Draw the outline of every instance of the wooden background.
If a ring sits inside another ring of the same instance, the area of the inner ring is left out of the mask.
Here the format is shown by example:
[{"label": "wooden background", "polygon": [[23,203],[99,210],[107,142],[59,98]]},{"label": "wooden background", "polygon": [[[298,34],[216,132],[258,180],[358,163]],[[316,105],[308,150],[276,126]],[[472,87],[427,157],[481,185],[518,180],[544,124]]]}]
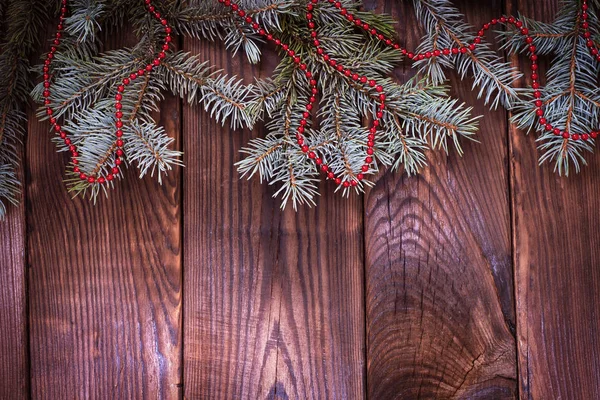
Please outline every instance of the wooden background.
[{"label": "wooden background", "polygon": [[[589,167],[567,179],[556,176],[549,165],[538,166],[535,139],[511,127],[506,111],[490,111],[477,100],[468,83],[454,79],[454,94],[474,106],[477,114],[484,114],[478,143],[465,143],[466,156],[430,154],[431,166],[416,178],[388,172],[376,177],[377,184],[366,196],[342,199],[324,182],[317,208],[280,211],[271,187],[239,179],[233,164],[240,159],[239,149],[262,130],[237,132],[219,126],[200,108],[169,98],[161,107],[160,120],[185,151],[186,168],[175,170],[161,187],[151,179],[138,180],[130,170],[125,184],[96,206],[82,199],[71,200],[62,183],[65,159],[55,151],[45,125],[37,123],[31,111],[24,154],[27,163],[24,201],[0,227],[0,399],[125,399],[129,398],[250,399],[410,399],[425,398],[502,399],[600,399],[600,177],[600,155],[591,156]],[[517,11],[549,22],[557,9],[557,1],[513,0],[464,0],[457,3],[472,24],[479,25],[500,14]],[[241,56],[233,57],[219,44],[185,40],[179,44],[247,80],[268,74],[278,60],[271,54],[261,66],[249,66]],[[365,0],[365,9],[391,13],[399,20],[398,35],[412,48],[419,39],[410,2]],[[403,81],[412,72],[406,67],[397,69],[396,78]]]}]

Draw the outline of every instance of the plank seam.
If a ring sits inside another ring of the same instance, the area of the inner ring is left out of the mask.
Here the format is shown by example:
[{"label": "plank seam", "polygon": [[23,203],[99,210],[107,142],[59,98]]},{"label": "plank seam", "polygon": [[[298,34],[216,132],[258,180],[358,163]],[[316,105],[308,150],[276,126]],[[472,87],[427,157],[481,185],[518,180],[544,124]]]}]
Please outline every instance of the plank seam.
[{"label": "plank seam", "polygon": [[29,173],[27,155],[27,149],[29,141],[29,135],[30,133],[29,124],[28,122],[23,143],[22,167],[24,184],[22,189],[23,229],[24,240],[23,259],[23,264],[24,282],[23,282],[25,301],[24,300],[25,348],[25,371],[26,375],[25,379],[27,387],[26,391],[28,399],[33,399],[32,360],[31,339],[31,324],[30,320],[31,316],[30,295],[30,278],[31,268],[29,254],[29,230],[27,192],[31,178]]},{"label": "plank seam", "polygon": [[[519,331],[520,331],[517,305],[518,299],[516,242],[516,229],[515,194],[514,185],[515,187],[515,172],[513,160],[514,150],[511,134],[512,126],[510,119],[510,112],[506,111],[507,124],[506,125],[506,136],[508,156],[507,176],[509,203],[508,203],[510,222],[509,220],[511,254],[513,282],[513,303],[515,323],[515,330],[514,334],[515,340],[515,370],[517,382],[516,389],[516,398],[520,400],[521,394],[521,383],[520,374],[521,376],[519,357]],[[502,1],[503,13],[509,12],[508,5],[510,4],[509,0]],[[508,60],[505,50],[504,52],[504,58]]]},{"label": "plank seam", "polygon": [[[180,261],[180,330],[179,334],[180,346],[180,370],[178,386],[180,398],[185,398],[185,335],[185,269],[185,229],[184,206],[185,196],[184,198],[185,182],[185,169],[180,167],[179,180],[179,205],[180,231],[180,250],[181,254]],[[184,100],[179,97],[179,145],[182,150],[185,148],[184,122]],[[184,39],[181,35],[177,43],[180,49],[184,49]]]}]

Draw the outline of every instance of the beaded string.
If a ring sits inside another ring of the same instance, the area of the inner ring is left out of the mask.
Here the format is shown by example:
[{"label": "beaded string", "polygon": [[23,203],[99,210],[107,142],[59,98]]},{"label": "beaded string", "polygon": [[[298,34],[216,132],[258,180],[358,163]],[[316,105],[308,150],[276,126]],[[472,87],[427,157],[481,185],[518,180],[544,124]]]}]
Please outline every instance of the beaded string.
[{"label": "beaded string", "polygon": [[[350,12],[337,0],[310,0],[307,6],[307,11],[306,15],[313,45],[321,58],[338,72],[348,78],[374,89],[378,94],[379,103],[378,110],[369,129],[365,162],[359,174],[353,179],[343,181],[345,187],[356,186],[372,168],[375,138],[378,129],[381,125],[381,120],[386,104],[386,95],[383,87],[375,80],[358,74],[343,65],[325,52],[318,38],[313,12],[316,4],[320,2],[329,2],[350,22],[361,28],[385,44],[399,51],[408,58],[415,61],[453,55],[471,53],[481,41],[486,31],[496,24],[514,25],[527,44],[530,62],[531,76],[534,99],[535,111],[539,124],[547,131],[552,131],[555,135],[574,140],[587,140],[597,138],[600,132],[596,131],[580,134],[564,131],[554,126],[545,118],[541,91],[539,82],[537,50],[529,31],[518,18],[511,16],[503,16],[483,25],[473,43],[455,47],[434,50],[416,54],[407,50],[365,22],[356,17]],[[297,142],[303,152],[319,166],[329,179],[334,179],[338,185],[342,182],[342,178],[336,176],[320,157],[306,145],[303,133],[315,101],[315,95],[316,81],[312,78],[311,87],[313,95],[308,104],[296,136]],[[313,76],[301,59],[285,44],[268,33],[243,10],[235,3],[229,0],[218,0],[251,25],[256,32],[281,47],[306,73],[309,78]],[[600,62],[600,55],[589,31],[587,0],[583,0],[581,13],[583,36],[586,40],[586,44],[594,58]]]},{"label": "beaded string", "polygon": [[[483,25],[473,43],[418,53],[411,52],[358,18],[342,6],[341,2],[334,0],[309,0],[306,9],[306,18],[313,46],[322,60],[348,79],[364,85],[376,94],[379,103],[370,128],[366,146],[366,154],[361,172],[344,179],[333,172],[331,167],[308,146],[304,134],[312,117],[312,111],[319,95],[316,78],[307,65],[288,45],[268,32],[236,3],[229,0],[217,0],[223,5],[230,8],[232,12],[252,27],[254,31],[282,49],[304,73],[309,81],[311,96],[305,106],[296,135],[296,140],[301,149],[318,167],[328,178],[345,187],[357,186],[373,168],[376,134],[380,126],[387,99],[384,88],[375,80],[356,73],[325,52],[319,40],[313,13],[315,5],[320,2],[329,2],[351,23],[362,29],[385,44],[399,51],[413,61],[471,53],[481,41],[486,31],[496,25],[511,25],[516,28],[528,46],[531,74],[531,85],[534,97],[533,103],[539,125],[544,129],[565,139],[582,140],[596,139],[600,133],[596,131],[580,134],[568,132],[557,128],[545,118],[541,91],[539,82],[537,50],[529,31],[518,18],[511,16],[500,16]],[[123,155],[123,142],[121,102],[126,86],[139,77],[151,72],[165,56],[165,52],[169,50],[172,30],[165,19],[155,9],[150,0],[144,0],[149,12],[164,26],[166,35],[162,50],[154,60],[143,69],[133,73],[118,86],[115,107],[116,126],[115,157],[115,164],[107,177],[88,176],[79,169],[77,147],[72,143],[67,134],[52,116],[53,111],[50,107],[50,65],[61,39],[64,19],[67,11],[67,0],[62,0],[60,19],[53,45],[44,65],[44,96],[51,125],[69,147],[75,171],[82,180],[86,180],[91,184],[102,184],[112,180],[119,174]],[[600,63],[600,52],[591,38],[588,20],[588,0],[582,0],[581,21],[582,35],[590,52],[595,59]]]},{"label": "beaded string", "polygon": [[151,0],[144,0],[148,12],[164,26],[165,38],[161,50],[153,60],[143,68],[131,73],[128,77],[123,79],[121,84],[117,88],[117,93],[115,97],[115,140],[112,150],[115,156],[114,163],[106,177],[88,175],[79,168],[79,155],[77,146],[71,140],[68,134],[53,115],[54,111],[51,107],[51,80],[50,67],[61,41],[64,28],[64,20],[67,13],[67,0],[62,0],[59,21],[56,34],[50,52],[47,54],[43,69],[44,102],[51,126],[69,148],[73,170],[81,179],[91,184],[104,184],[114,180],[120,173],[124,155],[123,127],[122,99],[127,87],[136,79],[152,72],[155,67],[159,66],[162,59],[164,59],[172,41],[172,29],[167,22],[155,8]]}]

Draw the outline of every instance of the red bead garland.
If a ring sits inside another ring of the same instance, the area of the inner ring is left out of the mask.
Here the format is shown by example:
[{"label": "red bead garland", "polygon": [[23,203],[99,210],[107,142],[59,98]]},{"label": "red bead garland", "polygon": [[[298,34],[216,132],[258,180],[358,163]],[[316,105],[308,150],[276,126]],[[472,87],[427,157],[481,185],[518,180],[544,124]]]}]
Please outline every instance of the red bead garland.
[{"label": "red bead garland", "polygon": [[[380,101],[367,138],[365,159],[360,173],[344,179],[335,175],[330,166],[307,145],[304,134],[319,93],[316,78],[299,56],[284,43],[263,28],[237,4],[229,0],[218,0],[246,22],[259,34],[285,51],[304,73],[310,84],[311,95],[296,133],[296,141],[300,148],[319,168],[328,178],[345,187],[357,186],[364,179],[364,175],[371,171],[374,160],[376,133],[381,124],[387,100],[385,90],[376,80],[357,74],[326,53],[319,40],[313,13],[315,4],[326,0],[309,0],[306,17],[311,36],[312,44],[323,61],[336,71],[352,81],[366,85]],[[152,4],[152,0],[144,0],[149,13],[157,19],[164,27],[166,35],[162,50],[146,67],[130,74],[117,88],[117,93],[115,97],[116,139],[114,144],[115,164],[106,176],[88,176],[80,170],[77,147],[70,139],[67,132],[59,125],[50,106],[51,86],[50,66],[61,41],[65,16],[67,12],[67,0],[63,0],[56,37],[44,63],[44,101],[52,128],[63,140],[70,150],[74,173],[91,184],[102,184],[112,180],[119,174],[124,154],[123,147],[122,98],[127,86],[139,77],[151,72],[162,61],[170,47],[172,28]],[[331,4],[349,21],[392,48],[397,50],[410,59],[416,61],[472,52],[481,41],[486,31],[496,24],[513,25],[523,37],[528,46],[529,58],[531,62],[531,86],[534,91],[534,108],[540,127],[566,139],[585,140],[597,138],[600,132],[594,131],[589,133],[579,134],[562,131],[554,126],[545,118],[541,92],[539,83],[537,50],[529,31],[519,19],[512,16],[503,16],[483,25],[473,43],[451,48],[437,49],[416,54],[409,51],[353,15],[336,0],[327,0]],[[588,21],[588,0],[582,0],[581,26],[587,47],[596,60],[600,63],[600,52],[591,38]]]},{"label": "red bead garland", "polygon": [[285,51],[305,74],[309,81],[312,95],[309,99],[309,103],[305,107],[305,111],[296,132],[296,141],[302,151],[318,166],[319,170],[325,174],[327,178],[333,180],[337,185],[341,185],[346,188],[358,186],[359,182],[363,180],[366,173],[370,171],[373,162],[374,148],[377,129],[381,124],[386,97],[382,86],[378,85],[375,80],[370,80],[365,76],[360,76],[344,66],[327,54],[320,45],[312,13],[314,6],[320,0],[312,0],[308,3],[306,16],[314,45],[322,59],[330,66],[354,80],[370,86],[378,93],[380,104],[367,138],[365,163],[361,168],[361,172],[346,179],[335,175],[331,167],[306,144],[304,134],[318,94],[317,82],[314,75],[298,55],[279,39],[269,33],[235,3],[229,0],[217,0],[228,7],[254,29],[259,34]]},{"label": "red bead garland", "polygon": [[62,0],[62,4],[57,31],[51,50],[47,55],[43,68],[44,88],[43,96],[47,114],[50,118],[50,123],[54,131],[61,137],[71,153],[71,161],[73,165],[73,171],[78,174],[80,179],[86,181],[90,184],[103,184],[112,181],[120,172],[120,167],[123,162],[124,152],[123,148],[124,144],[123,138],[122,104],[123,94],[128,86],[139,77],[151,72],[156,67],[160,65],[161,60],[165,58],[172,39],[172,29],[167,22],[155,8],[151,0],[144,0],[148,12],[160,22],[164,29],[166,35],[162,49],[154,59],[142,69],[131,73],[117,88],[115,108],[116,128],[115,134],[116,138],[113,146],[115,157],[114,165],[106,177],[88,175],[80,170],[79,164],[77,146],[73,144],[67,133],[53,116],[54,112],[50,106],[51,82],[50,68],[61,40],[64,27],[64,20],[67,13],[67,0]]},{"label": "red bead garland", "polygon": [[[503,16],[483,25],[473,43],[455,48],[438,49],[418,54],[410,52],[366,24],[357,19],[344,8],[338,0],[328,0],[351,22],[362,28],[387,45],[401,52],[410,59],[418,61],[431,58],[454,55],[460,53],[464,54],[472,51],[481,43],[486,31],[497,24],[513,25],[523,37],[528,49],[532,72],[531,77],[532,81],[531,86],[534,91],[534,98],[535,112],[539,123],[542,128],[566,139],[571,139],[576,141],[580,139],[587,140],[591,138],[597,138],[600,132],[594,131],[582,134],[570,133],[555,127],[544,118],[543,103],[541,99],[542,95],[540,88],[537,62],[538,58],[536,47],[533,43],[533,39],[528,30],[518,18],[511,16]],[[588,0],[583,0],[581,16],[582,21],[581,26],[583,30],[582,36],[586,39],[586,44],[595,59],[600,63],[600,52],[591,38],[588,20]]]},{"label": "red bead garland", "polygon": [[[374,148],[377,130],[381,124],[381,120],[386,104],[386,95],[383,87],[375,80],[358,74],[347,68],[325,52],[318,38],[313,12],[316,4],[325,0],[310,0],[307,5],[306,17],[310,31],[312,43],[321,59],[339,73],[352,80],[367,85],[378,94],[380,103],[368,135],[365,163],[361,168],[362,172],[349,180],[343,181],[341,177],[336,177],[329,166],[311,149],[305,143],[304,132],[318,91],[314,74],[307,70],[306,64],[285,44],[264,29],[251,17],[235,3],[229,0],[218,0],[243,19],[258,33],[284,50],[305,73],[310,80],[311,89],[313,94],[307,106],[296,135],[296,139],[303,152],[319,166],[329,179],[333,179],[338,185],[343,184],[344,187],[357,186],[359,181],[364,180],[364,174],[370,171],[373,162]],[[451,48],[436,49],[422,53],[415,53],[403,48],[392,40],[355,16],[342,6],[341,2],[336,0],[326,0],[334,6],[350,22],[361,28],[388,46],[397,50],[410,59],[415,61],[459,54],[464,54],[474,51],[477,45],[481,43],[486,31],[496,24],[512,25],[517,28],[528,46],[529,58],[531,62],[531,86],[534,91],[534,109],[539,123],[542,128],[566,139],[581,140],[596,139],[600,133],[599,131],[581,134],[567,132],[553,126],[544,116],[544,111],[538,73],[538,59],[537,50],[529,31],[518,18],[511,16],[503,16],[483,25],[473,43]],[[590,51],[596,60],[600,63],[600,52],[591,38],[588,21],[588,0],[583,0],[581,13],[583,36]]]}]

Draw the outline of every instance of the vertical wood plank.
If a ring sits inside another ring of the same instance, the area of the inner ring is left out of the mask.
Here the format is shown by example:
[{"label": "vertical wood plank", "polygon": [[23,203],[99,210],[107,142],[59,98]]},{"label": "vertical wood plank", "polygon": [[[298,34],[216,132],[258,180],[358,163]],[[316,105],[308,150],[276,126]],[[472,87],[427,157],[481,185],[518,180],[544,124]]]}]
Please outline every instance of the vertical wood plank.
[{"label": "vertical wood plank", "polygon": [[[474,114],[485,115],[480,124],[479,143],[464,143],[465,155],[462,159],[453,151],[449,155],[429,153],[430,165],[421,175],[409,178],[402,174],[387,172],[365,198],[367,343],[367,384],[369,397],[375,399],[414,398],[515,398],[517,390],[511,255],[506,133],[507,129],[506,112],[491,111],[476,99],[477,91],[470,91],[470,82],[461,82],[453,76],[454,95],[475,107]],[[365,2],[370,10],[392,13],[400,23],[399,39],[410,48],[415,48],[421,35],[415,28],[413,7],[405,2],[374,0]],[[501,1],[486,2],[484,6],[476,1],[457,1],[457,5],[472,25],[477,26],[502,13]],[[396,78],[403,82],[413,71],[398,71]]]},{"label": "vertical wood plank", "polygon": [[[516,299],[517,303],[520,385],[521,399],[592,399],[600,396],[600,282],[600,217],[597,211],[600,207],[599,186],[600,154],[588,154],[589,165],[584,167],[581,173],[562,178],[554,174],[552,165],[546,163],[538,168],[538,158],[541,153],[537,150],[534,135],[527,135],[513,128],[510,135],[511,142],[514,225],[513,237],[515,250],[516,286]],[[547,1],[542,8],[533,0],[509,0],[507,8],[513,12],[517,9],[525,15],[551,23],[558,9],[558,1]],[[521,66],[526,69],[527,65],[524,61]]]},{"label": "vertical wood plank", "polygon": [[[332,186],[322,185],[323,196],[315,209],[302,208],[297,214],[289,207],[284,213],[279,210],[279,199],[272,199],[273,189],[255,180],[241,180],[233,164],[241,158],[239,151],[253,135],[263,135],[264,131],[238,132],[220,126],[198,107],[189,107],[184,111],[186,151],[184,210],[185,217],[185,317],[184,341],[185,397],[191,399],[278,399],[335,398],[361,399],[364,394],[364,332],[362,210],[360,199],[345,200],[334,194]],[[248,83],[265,72],[244,62],[242,56],[232,57],[222,45],[193,42],[185,46],[190,52],[199,53],[231,74],[244,77]],[[261,68],[268,70],[276,61],[274,56],[266,59]]]},{"label": "vertical wood plank", "polygon": [[23,203],[18,207],[11,207],[5,220],[0,222],[0,366],[0,399],[21,399],[28,398],[29,386],[27,339],[27,320],[26,311],[27,303],[25,253],[25,208]]},{"label": "vertical wood plank", "polygon": [[[180,397],[181,357],[181,259],[180,170],[172,170],[161,186],[151,177],[139,180],[133,167],[128,170],[125,178],[107,198],[100,198],[96,206],[86,199],[71,199],[62,182],[66,159],[57,154],[46,125],[37,122],[32,111],[29,116],[30,138],[27,148],[29,163],[28,204],[30,315],[31,336],[32,394],[35,399],[77,399],[146,398],[176,399]],[[180,101],[169,98],[161,107],[160,122],[176,138],[180,132]]]}]

